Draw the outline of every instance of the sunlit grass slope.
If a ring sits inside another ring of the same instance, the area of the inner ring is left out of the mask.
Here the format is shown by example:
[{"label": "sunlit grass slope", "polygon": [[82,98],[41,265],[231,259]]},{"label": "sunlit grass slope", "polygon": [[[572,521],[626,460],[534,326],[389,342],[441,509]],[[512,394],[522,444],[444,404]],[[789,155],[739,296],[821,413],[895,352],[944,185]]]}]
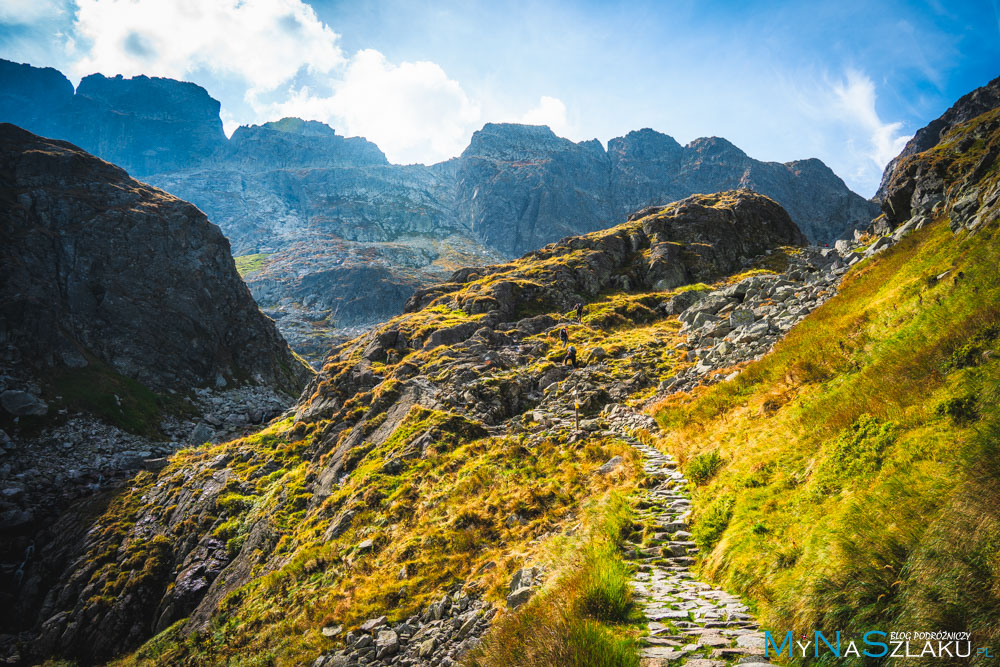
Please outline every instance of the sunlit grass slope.
[{"label": "sunlit grass slope", "polygon": [[[206,450],[185,452],[172,463],[180,475],[191,468],[195,458],[208,461],[221,456],[233,458],[228,467],[233,472],[215,503],[217,516],[201,517],[235,554],[242,548],[247,531],[262,514],[268,516],[276,543],[268,557],[258,562],[253,579],[222,602],[208,631],[186,634],[181,623],[157,636],[121,664],[306,664],[333,645],[319,630],[334,623],[352,627],[369,617],[386,613],[399,620],[419,610],[451,585],[475,579],[481,582],[480,594],[502,598],[511,571],[535,561],[548,544],[544,538],[576,523],[581,500],[602,495],[612,482],[593,475],[593,469],[615,454],[635,460],[626,444],[612,440],[595,440],[568,447],[551,440],[529,451],[514,437],[487,437],[459,416],[415,408],[393,438],[376,451],[368,452],[347,482],[321,507],[309,511],[304,487],[313,465],[300,455],[307,449],[310,432],[283,422],[260,435]],[[430,429],[437,428],[436,452],[401,470],[386,469],[385,453]],[[123,526],[139,511],[167,523],[177,506],[155,507],[142,504],[148,490],[141,487],[115,504]],[[159,577],[152,553],[161,537],[149,542],[123,539],[120,549],[135,551],[135,561],[147,565],[143,576]],[[326,509],[347,500],[357,515],[344,533],[332,538],[326,532],[332,520]],[[272,470],[266,476],[253,478],[261,464]],[[625,479],[633,478],[635,466],[629,463]],[[505,521],[514,514],[524,518],[523,523]],[[191,528],[178,525],[178,535]]]},{"label": "sunlit grass slope", "polygon": [[1000,355],[1000,241],[995,222],[972,236],[951,234],[947,219],[940,219],[848,273],[839,294],[791,331],[772,353],[733,380],[693,396],[681,395],[662,401],[654,411],[666,434],[659,444],[679,457],[700,483],[695,492],[695,538],[704,551],[703,574],[755,599],[766,624],[779,631],[972,630],[982,646],[1000,638],[1000,471],[998,455]]}]

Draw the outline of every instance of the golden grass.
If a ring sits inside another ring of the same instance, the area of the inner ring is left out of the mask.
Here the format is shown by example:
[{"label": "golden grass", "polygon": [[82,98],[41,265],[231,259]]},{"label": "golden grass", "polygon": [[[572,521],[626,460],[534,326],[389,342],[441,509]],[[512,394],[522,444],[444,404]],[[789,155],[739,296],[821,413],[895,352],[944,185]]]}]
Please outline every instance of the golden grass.
[{"label": "golden grass", "polygon": [[[690,395],[674,395],[653,408],[666,433],[659,444],[686,463],[714,453],[726,462],[708,483],[695,489],[696,537],[706,550],[700,567],[706,576],[757,600],[766,623],[800,630],[884,627],[894,619],[931,616],[926,582],[906,574],[924,560],[919,555],[927,531],[951,504],[961,503],[963,479],[970,471],[966,449],[977,434],[977,422],[951,419],[939,405],[955,405],[955,398],[978,396],[1000,381],[1000,357],[979,354],[973,366],[957,369],[951,359],[1000,322],[1000,281],[995,270],[1000,258],[995,225],[974,236],[953,237],[946,220],[940,220],[848,273],[840,293],[791,331],[766,358],[747,367],[739,378]],[[983,420],[998,410],[980,399],[961,399],[958,406],[975,404]],[[900,602],[917,598],[929,605],[920,615]],[[946,271],[952,272],[942,281],[927,280]],[[986,603],[996,605],[996,590]]]}]

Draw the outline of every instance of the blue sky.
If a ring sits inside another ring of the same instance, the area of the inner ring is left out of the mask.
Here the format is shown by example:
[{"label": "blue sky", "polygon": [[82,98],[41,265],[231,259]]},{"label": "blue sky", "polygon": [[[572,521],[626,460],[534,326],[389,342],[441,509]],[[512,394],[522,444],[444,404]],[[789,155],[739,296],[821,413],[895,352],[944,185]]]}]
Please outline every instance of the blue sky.
[{"label": "blue sky", "polygon": [[780,161],[819,156],[864,197],[874,194],[883,166],[915,130],[941,114],[956,98],[1000,74],[1000,0],[964,2],[666,2],[428,2],[396,0],[306,3],[301,0],[4,0],[0,5],[0,57],[60,68],[75,82],[90,72],[161,75],[196,81],[222,102],[226,128],[293,115],[327,121],[344,134],[367,136],[397,162],[433,162],[459,154],[474,131],[490,120],[544,123],[571,139],[609,138],[650,126],[685,143],[701,136],[725,136],[755,158]]}]

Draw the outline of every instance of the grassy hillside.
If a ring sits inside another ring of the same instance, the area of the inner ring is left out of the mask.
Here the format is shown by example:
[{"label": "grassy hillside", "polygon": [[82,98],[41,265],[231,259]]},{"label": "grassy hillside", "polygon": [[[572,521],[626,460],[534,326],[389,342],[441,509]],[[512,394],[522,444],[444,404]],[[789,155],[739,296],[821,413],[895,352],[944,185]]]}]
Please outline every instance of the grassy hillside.
[{"label": "grassy hillside", "polygon": [[[550,439],[529,450],[515,437],[476,438],[468,423],[458,416],[415,410],[397,437],[363,458],[357,473],[325,506],[308,510],[303,485],[313,466],[300,456],[309,438],[285,422],[254,438],[180,455],[173,463],[173,473],[220,456],[250,459],[231,468],[235,473],[217,499],[213,533],[234,553],[241,549],[254,518],[268,514],[277,544],[270,556],[281,564],[276,567],[261,562],[252,581],[224,599],[207,630],[186,636],[180,623],[158,636],[121,664],[305,664],[334,644],[319,632],[326,625],[343,624],[349,627],[388,611],[394,619],[406,618],[444,590],[478,576],[480,589],[469,592],[494,594],[505,588],[511,572],[531,561],[548,561],[558,535],[578,522],[582,499],[600,499],[610,482],[592,475],[593,468],[616,454],[633,459],[630,448],[611,440],[594,440],[567,448]],[[433,453],[401,471],[386,470],[385,452],[433,426],[442,434]],[[168,523],[177,506],[142,507],[142,486],[118,502],[123,521],[139,512]],[[324,537],[331,509],[349,498],[358,515],[351,528],[335,538]],[[125,538],[122,545],[150,570],[149,544]],[[254,480],[262,453],[285,466]],[[626,469],[625,488],[636,473],[631,462]],[[525,522],[506,522],[515,514]],[[158,576],[154,565],[148,576]]]},{"label": "grassy hillside", "polygon": [[[840,294],[792,330],[770,355],[746,369],[737,379],[697,393],[672,396],[655,406],[655,416],[668,433],[659,444],[686,463],[689,478],[697,480],[695,538],[705,552],[703,575],[756,599],[764,624],[782,632],[842,631],[847,637],[870,629],[972,631],[975,646],[996,646],[1000,635],[1000,406],[1000,242],[995,215],[974,233],[950,231],[949,206],[938,206],[934,221],[886,252],[855,267],[845,279]],[[997,137],[962,139],[976,126],[976,120],[937,148],[914,158],[946,171],[949,181],[984,193],[996,188],[997,168],[983,161]],[[968,165],[979,165],[970,180]],[[965,192],[948,190],[954,200]]]},{"label": "grassy hillside", "polygon": [[[612,652],[613,664],[635,664],[630,598],[620,554],[621,540],[633,531],[627,498],[643,477],[633,449],[614,435],[598,414],[608,402],[646,400],[662,379],[693,363],[677,347],[679,322],[662,308],[687,282],[723,278],[753,256],[800,237],[785,213],[766,197],[742,192],[689,199],[638,221],[560,245],[423,294],[428,303],[333,351],[295,416],[252,437],[178,453],[164,471],[136,478],[89,533],[83,556],[72,565],[56,593],[65,612],[46,627],[43,641],[58,646],[53,652],[101,662],[138,647],[122,664],[308,664],[343,641],[323,635],[322,628],[341,625],[347,633],[369,618],[385,614],[396,623],[457,589],[505,608],[510,577],[523,566],[543,566],[547,591],[517,615],[501,615],[496,635],[475,659],[479,665],[503,665],[516,637],[540,666],[558,655]],[[582,367],[568,368],[557,331],[566,326]],[[596,469],[616,455],[625,459],[619,473],[601,476]],[[579,403],[584,437],[574,431],[573,404]],[[580,300],[587,303],[581,322],[566,312]],[[534,644],[526,626],[544,635]]]}]

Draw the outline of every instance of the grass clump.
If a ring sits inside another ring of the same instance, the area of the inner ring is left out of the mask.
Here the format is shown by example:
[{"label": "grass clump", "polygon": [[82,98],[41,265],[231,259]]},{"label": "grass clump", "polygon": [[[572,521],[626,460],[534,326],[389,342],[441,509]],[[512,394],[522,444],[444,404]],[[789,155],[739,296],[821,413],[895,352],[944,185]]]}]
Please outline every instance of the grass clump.
[{"label": "grass clump", "polygon": [[860,416],[848,430],[836,438],[831,444],[829,452],[820,467],[818,474],[819,479],[818,486],[823,493],[839,488],[846,480],[868,480],[881,468],[888,450],[895,443],[895,425],[891,422],[884,422],[871,415],[865,414]]},{"label": "grass clump", "polygon": [[632,525],[630,507],[620,495],[612,494],[590,516],[590,528],[577,548],[562,556],[561,571],[553,583],[516,611],[501,616],[481,643],[464,660],[465,667],[496,667],[514,665],[525,667],[548,667],[555,665],[586,667],[639,667],[638,645],[622,625],[633,620],[635,608],[629,583],[630,573],[620,550],[624,536]]},{"label": "grass clump", "polygon": [[978,400],[975,396],[968,395],[964,396],[947,398],[935,407],[935,412],[938,416],[950,419],[953,424],[958,425],[968,424],[975,421],[979,418]]},{"label": "grass clump", "polygon": [[234,257],[237,270],[241,277],[245,278],[250,275],[259,272],[267,265],[267,261],[271,254],[265,253],[257,253]]},{"label": "grass clump", "polygon": [[713,451],[700,454],[688,461],[684,469],[684,473],[688,480],[697,486],[703,485],[709,481],[724,464],[724,461],[717,451]]},{"label": "grass clump", "polygon": [[711,549],[719,540],[731,521],[735,502],[733,498],[727,496],[716,499],[705,511],[693,528],[693,538],[699,549],[703,551]]}]

